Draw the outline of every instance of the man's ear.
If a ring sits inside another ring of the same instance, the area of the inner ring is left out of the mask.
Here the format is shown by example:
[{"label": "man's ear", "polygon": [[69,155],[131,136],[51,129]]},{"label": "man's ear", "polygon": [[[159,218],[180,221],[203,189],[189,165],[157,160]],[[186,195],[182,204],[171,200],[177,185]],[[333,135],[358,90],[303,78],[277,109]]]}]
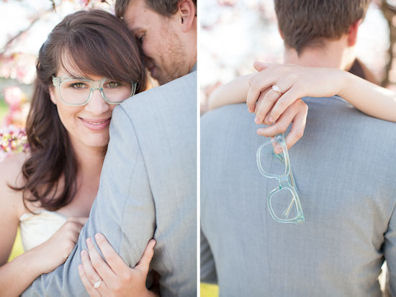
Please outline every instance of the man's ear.
[{"label": "man's ear", "polygon": [[180,0],[178,4],[178,12],[177,12],[179,19],[180,23],[182,26],[182,31],[184,32],[188,32],[193,26],[196,16],[196,8],[192,0]]},{"label": "man's ear", "polygon": [[283,41],[284,39],[284,35],[279,26],[278,24],[277,28],[278,26],[278,31],[280,35],[280,36],[282,39]]},{"label": "man's ear", "polygon": [[353,46],[356,44],[357,40],[358,33],[359,27],[362,21],[361,19],[354,23],[349,27],[347,39],[348,46],[352,47]]}]

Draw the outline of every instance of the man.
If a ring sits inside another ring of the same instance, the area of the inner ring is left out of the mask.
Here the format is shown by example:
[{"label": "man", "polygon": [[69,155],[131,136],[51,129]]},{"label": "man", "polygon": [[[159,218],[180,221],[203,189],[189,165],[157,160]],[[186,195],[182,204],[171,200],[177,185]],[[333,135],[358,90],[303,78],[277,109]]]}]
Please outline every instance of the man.
[{"label": "man", "polygon": [[[305,136],[289,151],[292,169],[296,182],[306,222],[297,224],[281,224],[272,219],[267,204],[267,194],[280,185],[276,181],[262,176],[257,168],[256,155],[257,148],[267,139],[257,135],[253,114],[249,114],[245,105],[231,105],[212,111],[201,118],[201,281],[219,283],[221,296],[272,296],[276,297],[345,296],[381,296],[378,278],[384,258],[388,262],[391,294],[396,296],[396,248],[396,219],[393,214],[396,203],[396,172],[392,164],[393,148],[396,144],[396,124],[364,116],[338,97],[316,99],[306,98],[309,109]],[[368,1],[307,1],[277,0],[275,4],[279,21],[279,26],[286,43],[285,61],[302,65],[316,65],[315,61],[322,66],[337,67],[348,64],[352,59],[349,50],[356,36],[356,24],[363,16]],[[294,25],[296,43],[291,42],[290,32],[282,26],[286,21]],[[338,24],[344,26],[341,35],[329,35]],[[305,38],[311,33],[312,39]]]},{"label": "man", "polygon": [[166,83],[191,71],[196,64],[197,54],[197,49],[196,40],[197,36],[196,23],[196,17],[195,13],[196,0],[118,0],[116,4],[116,15],[124,19],[130,29],[141,43],[146,60],[146,65],[150,72],[152,77],[158,80],[160,84]]},{"label": "man", "polygon": [[341,3],[338,1],[330,4],[317,0],[304,2],[302,1],[279,1],[275,0],[275,9],[278,21],[279,30],[285,45],[285,63],[298,63],[306,66],[329,67],[334,67],[342,69],[349,69],[352,65],[356,57],[355,50],[359,26],[364,18],[370,0],[348,1]]},{"label": "man", "polygon": [[[85,240],[99,232],[104,234],[115,250],[130,267],[134,267],[139,260],[150,238],[156,238],[155,254],[151,267],[160,275],[159,282],[161,296],[196,296],[196,113],[196,72],[194,68],[196,61],[196,6],[191,0],[169,1],[152,1],[134,0],[129,3],[122,1],[116,3],[117,12],[123,11],[127,17],[137,12],[137,16],[149,14],[151,18],[141,18],[133,19],[133,25],[144,31],[142,46],[150,62],[152,74],[164,85],[136,95],[114,109],[110,131],[110,141],[105,161],[103,166],[99,191],[88,220],[81,233],[75,249],[64,264],[51,273],[40,277],[24,292],[23,296],[88,296],[78,274],[78,265],[81,264],[80,254],[83,249],[87,249]],[[157,46],[155,36],[158,23],[165,23],[169,25],[167,32],[162,32],[166,45]],[[164,15],[156,11],[158,5],[171,9],[172,13]],[[173,47],[184,50],[173,55]],[[149,3],[157,5],[152,9]],[[130,17],[123,18],[129,23]],[[119,9],[124,4],[125,10]]]}]

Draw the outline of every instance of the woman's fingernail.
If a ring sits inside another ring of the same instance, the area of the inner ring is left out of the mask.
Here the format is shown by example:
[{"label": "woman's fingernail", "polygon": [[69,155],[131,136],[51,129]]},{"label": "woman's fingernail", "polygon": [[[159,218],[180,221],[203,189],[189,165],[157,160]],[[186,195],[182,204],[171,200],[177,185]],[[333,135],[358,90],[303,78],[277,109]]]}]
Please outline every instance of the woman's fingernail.
[{"label": "woman's fingernail", "polygon": [[268,122],[271,124],[275,123],[274,122],[274,120],[272,116],[269,116],[268,118]]}]

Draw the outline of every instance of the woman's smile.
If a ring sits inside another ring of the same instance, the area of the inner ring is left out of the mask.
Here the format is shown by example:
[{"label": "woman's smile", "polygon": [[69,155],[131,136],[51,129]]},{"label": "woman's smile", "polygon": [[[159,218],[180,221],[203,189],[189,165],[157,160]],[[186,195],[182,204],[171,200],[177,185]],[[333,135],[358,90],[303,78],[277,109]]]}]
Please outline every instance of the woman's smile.
[{"label": "woman's smile", "polygon": [[92,119],[80,117],[78,117],[84,125],[86,127],[90,129],[95,131],[99,130],[108,129],[108,128],[110,124],[111,117],[107,118],[97,119]]}]

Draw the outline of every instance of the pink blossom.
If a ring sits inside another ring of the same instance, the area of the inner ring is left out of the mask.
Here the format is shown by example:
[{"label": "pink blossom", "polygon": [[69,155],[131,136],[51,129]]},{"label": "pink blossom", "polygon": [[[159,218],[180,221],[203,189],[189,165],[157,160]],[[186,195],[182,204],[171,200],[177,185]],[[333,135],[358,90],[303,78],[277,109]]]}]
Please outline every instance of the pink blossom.
[{"label": "pink blossom", "polygon": [[17,109],[22,103],[26,101],[26,97],[22,90],[18,87],[16,86],[12,86],[4,89],[4,97],[6,102],[10,107],[12,109]]}]

